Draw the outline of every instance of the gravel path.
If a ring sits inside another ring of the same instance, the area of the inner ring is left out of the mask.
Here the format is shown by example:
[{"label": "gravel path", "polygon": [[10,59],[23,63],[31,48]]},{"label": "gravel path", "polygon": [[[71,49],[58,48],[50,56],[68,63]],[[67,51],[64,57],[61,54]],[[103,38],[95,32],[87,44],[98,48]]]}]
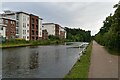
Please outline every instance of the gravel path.
[{"label": "gravel path", "polygon": [[118,56],[115,56],[110,54],[105,50],[103,46],[100,45],[94,41],[93,42],[92,52],[91,59],[91,63],[89,71],[89,78],[118,78]]}]

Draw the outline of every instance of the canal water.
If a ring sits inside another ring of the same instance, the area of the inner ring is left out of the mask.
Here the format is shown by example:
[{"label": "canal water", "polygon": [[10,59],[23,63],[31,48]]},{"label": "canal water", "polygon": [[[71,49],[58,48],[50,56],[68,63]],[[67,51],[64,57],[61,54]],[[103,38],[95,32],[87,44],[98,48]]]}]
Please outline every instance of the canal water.
[{"label": "canal water", "polygon": [[40,46],[36,46],[32,47],[28,46],[29,47],[24,47],[12,48],[2,49],[2,53],[1,51],[0,54],[2,54],[2,77],[5,78],[63,78],[69,71],[75,63],[80,56],[81,55],[79,55],[82,50],[84,50],[84,46],[83,48],[78,48],[79,45],[83,44],[83,42],[73,42],[69,43],[65,43],[64,45],[56,45]]}]

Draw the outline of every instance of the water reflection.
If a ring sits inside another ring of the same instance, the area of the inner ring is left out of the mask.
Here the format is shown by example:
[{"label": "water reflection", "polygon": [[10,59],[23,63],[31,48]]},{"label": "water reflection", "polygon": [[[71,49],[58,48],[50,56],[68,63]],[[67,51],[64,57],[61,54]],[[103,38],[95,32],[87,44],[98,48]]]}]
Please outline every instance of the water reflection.
[{"label": "water reflection", "polygon": [[38,63],[38,55],[39,55],[38,51],[34,51],[36,50],[32,51],[31,50],[30,57],[30,61],[29,59],[30,63],[29,61],[29,67],[30,69],[34,69],[38,67],[39,66]]},{"label": "water reflection", "polygon": [[84,49],[82,48],[72,48],[73,46],[81,44],[82,43],[73,43],[70,45],[63,45],[43,46],[27,47],[13,48],[3,49],[3,53],[2,57],[3,61],[2,64],[3,62],[2,68],[3,66],[3,75],[2,73],[3,78],[35,78],[63,78],[65,74],[67,74],[74,64],[79,57],[80,51]]}]

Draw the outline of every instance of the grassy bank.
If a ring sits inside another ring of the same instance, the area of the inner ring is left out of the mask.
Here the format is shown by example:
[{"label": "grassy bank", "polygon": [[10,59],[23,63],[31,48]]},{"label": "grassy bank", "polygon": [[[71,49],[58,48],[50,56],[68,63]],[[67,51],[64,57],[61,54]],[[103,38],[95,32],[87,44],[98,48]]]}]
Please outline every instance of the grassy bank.
[{"label": "grassy bank", "polygon": [[65,42],[62,40],[42,40],[44,41],[40,40],[42,41],[12,41],[1,44],[0,43],[0,48],[4,48],[17,47],[31,46],[47,45],[52,45],[63,44]]},{"label": "grassy bank", "polygon": [[82,57],[81,55],[80,61],[78,60],[71,70],[65,77],[66,78],[88,78],[88,73],[90,64],[90,60],[92,48],[92,41],[87,48],[84,55]]}]

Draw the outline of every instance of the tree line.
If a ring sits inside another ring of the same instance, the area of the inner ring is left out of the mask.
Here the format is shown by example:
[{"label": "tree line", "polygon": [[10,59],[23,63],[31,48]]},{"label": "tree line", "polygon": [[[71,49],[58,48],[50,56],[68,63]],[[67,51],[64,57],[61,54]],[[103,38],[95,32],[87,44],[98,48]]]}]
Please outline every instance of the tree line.
[{"label": "tree line", "polygon": [[91,31],[86,31],[79,28],[77,29],[74,28],[74,29],[66,27],[65,28],[66,32],[67,30],[67,35],[66,39],[71,41],[80,42],[90,42],[91,40]]},{"label": "tree line", "polygon": [[110,49],[115,49],[120,51],[120,1],[118,4],[114,5],[114,9],[115,7],[116,9],[113,15],[111,14],[107,17],[106,18],[104,22],[102,23],[104,23],[103,26],[103,28],[102,26],[100,30],[95,36],[95,40],[102,45],[103,45]]}]

